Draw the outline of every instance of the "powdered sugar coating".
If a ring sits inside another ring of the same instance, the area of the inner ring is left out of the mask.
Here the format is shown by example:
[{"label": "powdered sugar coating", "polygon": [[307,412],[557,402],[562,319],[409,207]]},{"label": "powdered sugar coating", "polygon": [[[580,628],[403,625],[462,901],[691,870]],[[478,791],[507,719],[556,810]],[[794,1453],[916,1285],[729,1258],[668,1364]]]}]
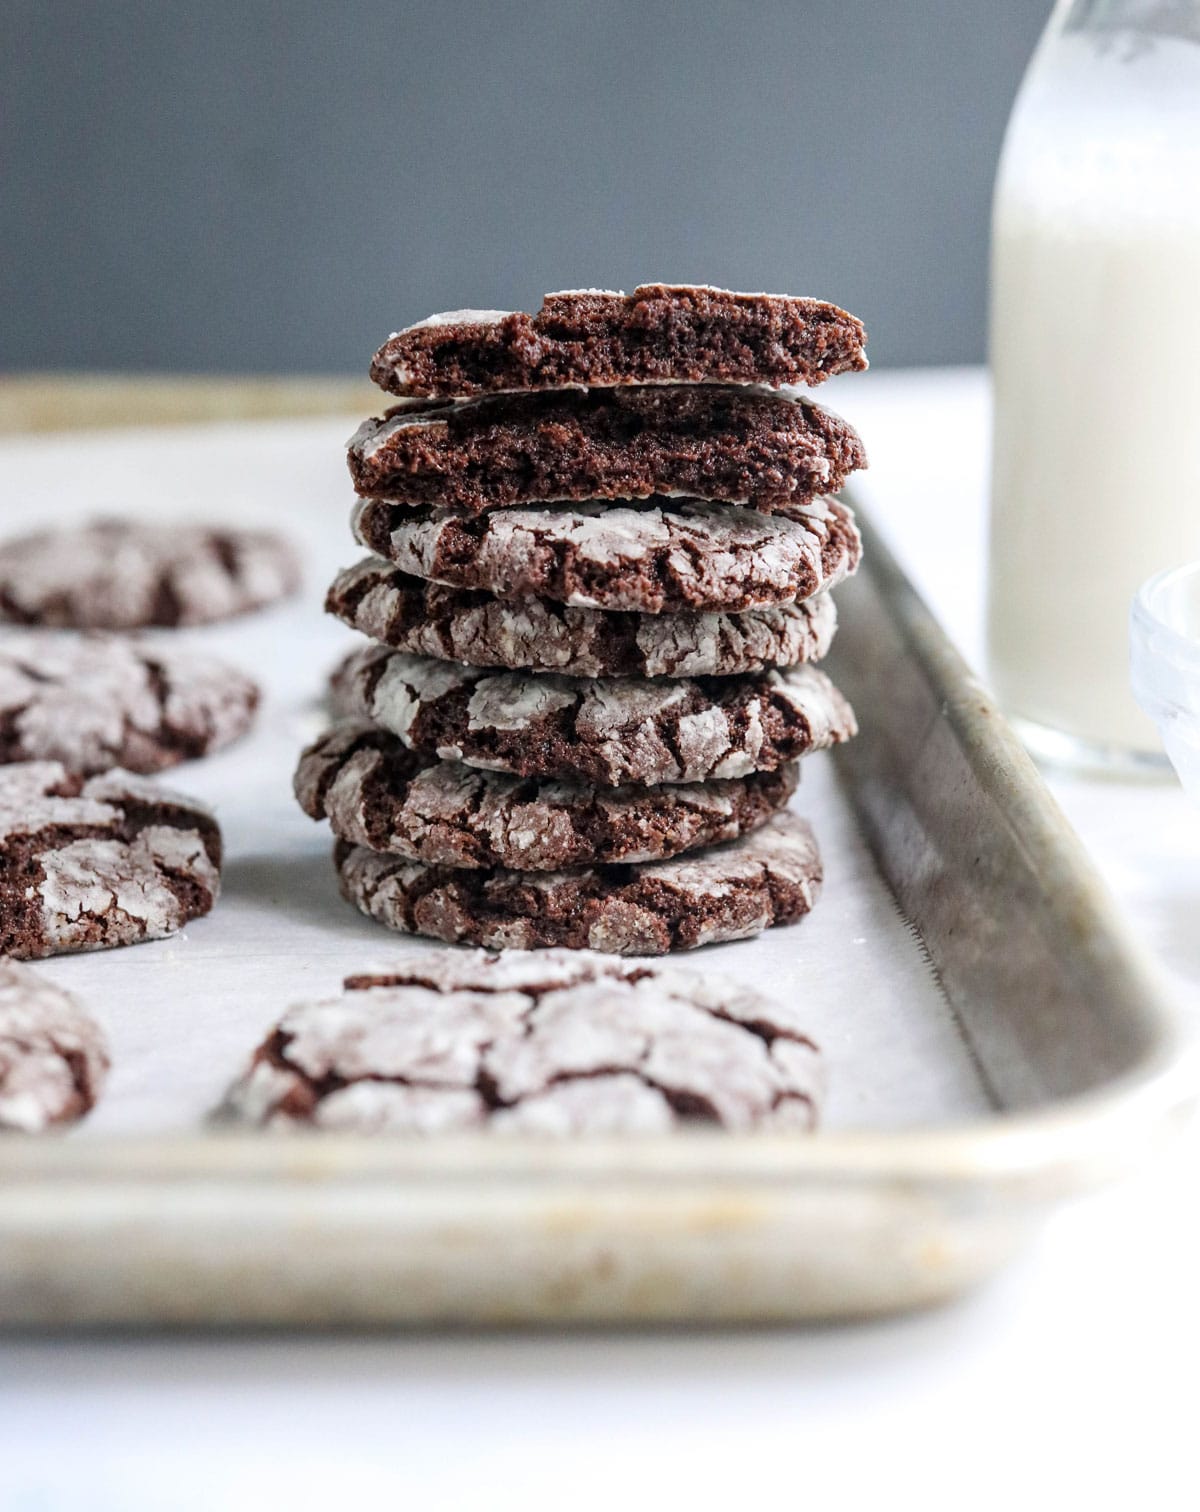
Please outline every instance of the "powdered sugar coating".
[{"label": "powdered sugar coating", "polygon": [[510,955],[401,956],[391,967],[350,980],[341,997],[290,1009],[224,1100],[222,1117],[256,1125],[427,1134],[486,1126],[497,1131],[564,1135],[662,1132],[696,1119],[735,1129],[762,1127],[813,1128],[823,1082],[819,1054],[794,1012],[728,980],[648,966],[634,969],[608,956],[555,950],[517,958],[530,968],[513,967]]},{"label": "powdered sugar coating", "polygon": [[819,892],[823,869],[809,825],[789,810],[743,838],[677,860],[618,866],[585,867],[555,872],[522,872],[502,869],[484,873],[425,866],[339,842],[334,855],[344,896],[362,911],[394,930],[498,949],[561,946],[627,955],[652,955],[754,936],[769,927],[794,921],[811,910]]},{"label": "powdered sugar coating", "polygon": [[155,625],[193,625],[226,619],[272,603],[297,589],[300,577],[298,558],[285,538],[275,533],[220,526],[156,525],[131,520],[103,519],[83,525],[35,532],[0,544],[0,617],[19,623],[85,629],[133,629]]},{"label": "powdered sugar coating", "polygon": [[524,870],[556,870],[581,864],[650,861],[731,839],[763,823],[785,806],[796,785],[796,768],[729,781],[607,789],[553,780],[525,779],[416,756],[385,732],[363,721],[347,721],[325,734],[302,754],[295,777],[296,799],[312,818],[328,817],[335,835],[352,843],[434,865],[477,869],[500,866]]},{"label": "powdered sugar coating", "polygon": [[835,501],[819,498],[788,513],[768,514],[689,499],[630,506],[593,501],[550,508],[508,508],[468,521],[446,510],[409,511],[381,500],[360,500],[352,519],[356,539],[412,576],[517,599],[535,595],[579,607],[657,614],[676,611],[735,612],[800,601],[835,585],[857,568],[862,546],[849,509]]},{"label": "powdered sugar coating", "polygon": [[512,311],[467,308],[453,311],[435,313],[399,331],[392,334],[392,339],[399,335],[407,334],[413,331],[457,326],[472,327],[492,325],[502,322]]},{"label": "powdered sugar coating", "polygon": [[[531,676],[511,678],[483,678],[474,683],[466,709],[468,732],[497,731],[518,732],[528,730],[536,723],[572,706],[574,700],[571,689],[552,685],[546,681]],[[388,728],[392,728],[386,716],[381,721]]]},{"label": "powdered sugar coating", "polygon": [[248,730],[259,699],[256,684],[228,664],[206,655],[171,646],[145,645],[120,637],[46,632],[10,635],[0,643],[0,761],[58,760],[79,773],[100,772],[114,766],[140,772],[156,771],[222,747]]},{"label": "powdered sugar coating", "polygon": [[209,858],[201,834],[168,826],[149,826],[128,840],[88,837],[42,853],[43,880],[38,884],[48,954],[74,949],[81,927],[90,920],[100,920],[140,939],[162,938],[179,930],[188,919],[175,889],[166,880],[171,875],[190,875],[214,897],[219,885],[217,870]]},{"label": "powdered sugar coating", "polygon": [[836,612],[831,595],[739,614],[681,612],[651,615],[563,606],[538,598],[503,600],[486,592],[458,589],[413,577],[373,556],[341,572],[329,590],[326,608],[369,638],[409,653],[477,666],[552,671],[581,677],[725,675],[818,660],[826,653],[836,627]]},{"label": "powdered sugar coating", "polygon": [[0,767],[0,953],[22,958],[102,948],[166,936],[211,908],[219,892],[220,834],[212,814],[201,804],[125,772],[113,771],[86,781],[54,762],[29,762]]},{"label": "powdered sugar coating", "polygon": [[353,653],[335,675],[335,705],[339,713],[369,720],[396,734],[411,749],[474,766],[526,776],[559,777],[607,786],[690,782],[771,770],[807,751],[841,743],[857,732],[852,710],[827,677],[812,666],[722,679],[583,679],[505,670],[492,672],[410,656],[379,646]]},{"label": "powdered sugar coating", "polygon": [[428,429],[445,429],[448,421],[447,411],[453,406],[449,402],[413,403],[396,407],[384,417],[370,417],[360,423],[347,442],[347,453],[367,461],[385,449],[400,431],[413,428]]},{"label": "powdered sugar coating", "polygon": [[93,1107],[109,1071],[109,1059],[103,1031],[73,996],[17,961],[0,958],[0,1129],[34,1133],[79,1119]]}]

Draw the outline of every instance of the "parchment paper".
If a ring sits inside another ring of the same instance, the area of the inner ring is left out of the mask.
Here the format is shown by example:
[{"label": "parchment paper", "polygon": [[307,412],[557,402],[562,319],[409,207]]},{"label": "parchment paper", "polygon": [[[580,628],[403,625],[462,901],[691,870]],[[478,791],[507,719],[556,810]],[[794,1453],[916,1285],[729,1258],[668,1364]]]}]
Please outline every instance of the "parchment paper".
[{"label": "parchment paper", "polygon": [[[234,748],[163,774],[162,782],[215,806],[227,846],[222,897],[213,914],[168,941],[47,961],[38,968],[80,996],[109,1034],[114,1066],[104,1099],[72,1137],[198,1128],[259,1040],[289,1003],[336,992],[344,975],[385,961],[399,949],[452,949],[391,934],[341,901],[330,861],[331,838],[297,808],[290,790],[297,752],[326,722],[322,705],[327,672],[360,638],[322,613],[323,594],[336,569],[362,556],[348,532],[352,499],[342,449],[353,424],[342,419],[37,436],[0,441],[0,534],[108,514],[269,525],[291,533],[305,556],[304,594],[284,606],[221,626],[159,633],[224,655],[261,680],[265,696],[255,731]],[[872,865],[826,755],[806,759],[796,806],[813,820],[826,862],[825,893],[811,916],[798,925],[677,958],[685,968],[728,972],[775,995],[805,1002],[812,1034],[826,1053],[829,1089],[825,1126],[895,1127],[953,1119],[988,1108],[975,1069],[919,944]]]}]

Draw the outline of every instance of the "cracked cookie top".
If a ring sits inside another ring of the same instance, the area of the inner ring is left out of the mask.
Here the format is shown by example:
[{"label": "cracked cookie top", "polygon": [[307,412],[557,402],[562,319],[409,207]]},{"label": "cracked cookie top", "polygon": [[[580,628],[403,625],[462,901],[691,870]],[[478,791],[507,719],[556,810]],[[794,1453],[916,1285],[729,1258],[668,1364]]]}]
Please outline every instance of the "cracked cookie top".
[{"label": "cracked cookie top", "polygon": [[303,809],[314,819],[327,817],[336,836],[353,843],[431,864],[471,869],[509,867],[526,870],[555,870],[580,864],[645,861],[670,857],[749,832],[784,807],[797,785],[795,763],[771,772],[697,783],[603,788],[551,779],[530,779],[476,769],[411,752],[392,734],[367,722],[350,720],[335,726],[302,754],[295,776],[295,793]]},{"label": "cracked cookie top", "polygon": [[575,607],[533,597],[505,601],[486,591],[456,588],[408,575],[380,558],[370,558],[342,571],[329,590],[325,609],[379,643],[414,654],[476,666],[559,672],[578,677],[726,675],[819,660],[827,651],[836,628],[836,613],[831,595],[735,614],[683,612],[653,615]]},{"label": "cracked cookie top", "polygon": [[75,997],[31,969],[11,959],[0,959],[0,1128],[30,1133],[78,1120],[93,1107],[110,1068],[104,1033]]},{"label": "cracked cookie top", "polygon": [[153,524],[121,519],[99,519],[83,525],[40,531],[0,542],[0,618],[21,624],[68,628],[121,630],[157,626],[175,627],[223,620],[265,606],[296,590],[300,579],[299,563],[287,539],[275,533],[231,527]]},{"label": "cracked cookie top", "polygon": [[379,499],[359,500],[352,520],[358,541],[412,576],[466,588],[484,589],[508,600],[535,596],[579,607],[655,615],[673,611],[736,612],[805,600],[835,585],[857,568],[862,543],[848,507],[834,500],[818,499],[785,514],[767,514],[688,499],[661,499],[613,504],[594,501],[540,508],[510,508],[470,518],[440,509],[412,511]]},{"label": "cracked cookie top", "polygon": [[214,657],[159,643],[141,643],[113,636],[44,633],[7,635],[0,643],[0,762],[55,760],[80,773],[96,773],[115,766],[146,774],[213,751],[240,737],[250,727],[259,698],[257,686],[240,672]]},{"label": "cracked cookie top", "polygon": [[353,653],[334,676],[334,702],[338,713],[371,720],[398,736],[410,749],[473,766],[531,777],[560,777],[614,788],[626,784],[684,783],[772,770],[806,752],[845,742],[858,729],[850,706],[826,676],[811,665],[733,678],[574,678],[544,673],[494,672],[411,656],[379,646]]},{"label": "cracked cookie top", "polygon": [[338,841],[334,856],[344,897],[362,911],[393,930],[459,943],[527,950],[555,946],[600,950],[622,955],[655,955],[754,936],[767,928],[796,921],[812,910],[824,876],[815,840],[806,822],[788,810],[737,840],[675,859],[644,864],[580,867],[557,872],[467,871],[425,866]]},{"label": "cracked cookie top", "polygon": [[311,1126],[328,1130],[430,1134],[485,1126],[512,1133],[587,1134],[663,1132],[683,1123],[708,1122],[739,1130],[760,1127],[812,1128],[820,1096],[820,1060],[795,1010],[726,979],[579,952],[549,951],[536,954],[409,954],[383,969],[350,977],[341,996],[292,1008],[257,1050],[248,1069],[226,1096],[220,1118],[272,1127]]}]

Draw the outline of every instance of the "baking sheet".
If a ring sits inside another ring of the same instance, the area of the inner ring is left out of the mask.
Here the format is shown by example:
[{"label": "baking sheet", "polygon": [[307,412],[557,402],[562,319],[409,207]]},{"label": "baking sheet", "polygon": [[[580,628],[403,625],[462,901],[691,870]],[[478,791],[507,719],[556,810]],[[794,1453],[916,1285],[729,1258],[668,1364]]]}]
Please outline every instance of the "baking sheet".
[{"label": "baking sheet", "polygon": [[[328,831],[302,815],[290,794],[291,774],[299,748],[323,726],[323,678],[341,654],[362,640],[321,613],[323,590],[337,569],[362,555],[349,535],[350,490],[342,454],[346,421],[304,421],[90,434],[81,441],[49,436],[0,441],[0,531],[6,534],[52,520],[79,520],[106,513],[272,525],[293,534],[305,555],[305,592],[291,604],[226,625],[159,634],[227,656],[260,679],[265,696],[255,733],[228,751],[165,774],[164,783],[205,799],[217,809],[227,845],[223,896],[214,914],[169,941],[46,962],[40,968],[88,1003],[108,1033],[115,1066],[102,1104],[71,1137],[188,1130],[199,1125],[268,1027],[291,1002],[336,991],[344,975],[385,961],[398,948],[450,949],[389,934],[341,901],[332,869]],[[812,1033],[825,1050],[829,1083],[825,1127],[886,1129],[957,1121],[990,1107],[980,1078],[921,948],[875,869],[825,754],[807,759],[796,807],[813,819],[827,863],[825,893],[816,911],[800,925],[680,958],[683,964],[729,972],[778,996],[804,1000]]]}]

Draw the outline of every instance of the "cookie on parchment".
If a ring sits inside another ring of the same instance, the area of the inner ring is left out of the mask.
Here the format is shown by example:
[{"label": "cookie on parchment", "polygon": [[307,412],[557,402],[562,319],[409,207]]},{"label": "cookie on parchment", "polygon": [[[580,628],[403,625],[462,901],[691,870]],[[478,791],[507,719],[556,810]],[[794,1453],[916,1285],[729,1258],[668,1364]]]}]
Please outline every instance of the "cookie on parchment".
[{"label": "cookie on parchment", "polygon": [[785,807],[798,783],[795,763],[771,772],[700,783],[611,789],[483,771],[413,753],[391,734],[363,721],[346,721],[325,734],[302,754],[295,776],[295,793],[302,808],[314,819],[328,818],[335,835],[352,843],[434,865],[473,869],[501,867],[529,870],[556,870],[582,864],[647,861],[666,858],[749,833]]},{"label": "cookie on parchment", "polygon": [[74,996],[31,969],[14,960],[0,959],[0,1129],[32,1133],[79,1120],[94,1106],[111,1065],[103,1032]]},{"label": "cookie on parchment", "polygon": [[396,931],[491,948],[583,947],[620,955],[654,955],[753,936],[772,926],[794,922],[812,909],[820,888],[823,867],[808,823],[787,811],[745,837],[692,856],[641,865],[598,866],[543,873],[506,870],[477,872],[425,866],[338,841],[334,858],[343,896],[366,914]]},{"label": "cookie on parchment", "polygon": [[258,1049],[218,1111],[217,1120],[270,1128],[429,1135],[476,1128],[541,1135],[655,1133],[698,1122],[739,1130],[760,1127],[808,1130],[816,1124],[823,1087],[821,1058],[794,1005],[775,1002],[733,980],[645,964],[634,966],[587,952],[549,951],[540,954],[408,953],[383,969],[349,978],[340,997],[291,1007]]},{"label": "cookie on parchment", "polygon": [[857,733],[851,706],[823,673],[811,666],[727,678],[571,678],[552,674],[471,668],[372,646],[351,654],[334,675],[333,702],[338,714],[370,720],[397,735],[410,749],[472,766],[529,777],[554,777],[612,787],[628,784],[687,783],[772,770],[809,751],[840,744]]},{"label": "cookie on parchment", "polygon": [[604,290],[576,290],[547,294],[538,313],[461,310],[434,315],[390,336],[371,362],[371,379],[383,389],[401,396],[462,397],[497,391],[673,382],[816,384],[835,374],[866,369],[865,332],[860,320],[834,305],[817,299],[728,291],[711,287],[655,283],[637,287],[631,296]]},{"label": "cookie on parchment", "polygon": [[754,388],[698,384],[506,394],[462,401],[412,400],[362,424],[347,445],[350,470],[356,492],[415,506],[436,504],[470,514],[530,502],[684,495],[769,511],[793,509],[815,497],[837,492],[852,472],[867,465],[863,445],[849,423],[801,395]]},{"label": "cookie on parchment", "polygon": [[834,500],[818,499],[785,514],[769,514],[694,500],[660,499],[612,504],[597,501],[538,508],[509,508],[471,518],[440,509],[413,511],[383,500],[359,500],[352,524],[359,543],[413,576],[511,598],[540,597],[578,607],[657,614],[686,611],[735,613],[804,600],[836,585],[858,567],[862,543],[848,507]]},{"label": "cookie on parchment", "polygon": [[153,524],[121,519],[102,519],[75,527],[61,526],[0,542],[0,618],[21,624],[84,629],[122,630],[156,626],[187,626],[223,620],[263,607],[297,590],[300,579],[298,559],[288,541],[277,533],[222,526]]},{"label": "cookie on parchment", "polygon": [[481,590],[460,589],[414,577],[378,558],[370,558],[340,573],[328,592],[325,609],[375,641],[409,653],[476,666],[559,672],[576,677],[729,675],[818,660],[827,652],[836,628],[836,612],[830,595],[738,614],[673,613],[653,615],[579,608],[537,598],[505,600]]},{"label": "cookie on parchment", "polygon": [[245,733],[252,724],[260,693],[253,681],[221,660],[180,647],[113,636],[44,632],[28,634],[8,633],[0,643],[0,762],[53,759],[82,774],[95,773],[117,766],[148,774],[222,748]]},{"label": "cookie on parchment", "polygon": [[221,835],[215,819],[204,805],[127,772],[114,771],[86,780],[55,762],[42,761],[0,766],[0,955],[28,958],[118,946],[170,935],[211,909],[219,893]]}]

